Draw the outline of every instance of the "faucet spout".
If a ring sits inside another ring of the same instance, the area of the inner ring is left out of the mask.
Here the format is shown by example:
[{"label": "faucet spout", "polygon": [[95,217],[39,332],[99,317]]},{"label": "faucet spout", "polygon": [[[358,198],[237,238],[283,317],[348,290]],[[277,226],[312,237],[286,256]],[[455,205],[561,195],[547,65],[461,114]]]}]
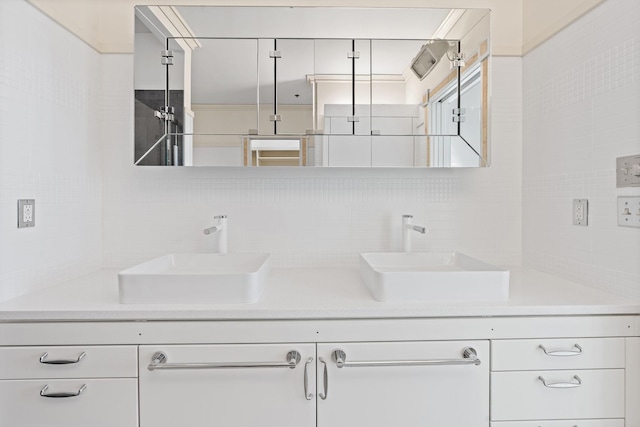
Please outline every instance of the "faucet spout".
[{"label": "faucet spout", "polygon": [[203,234],[207,235],[218,233],[218,252],[221,254],[227,254],[227,215],[220,215],[214,217],[218,222],[218,225],[203,229]]},{"label": "faucet spout", "polygon": [[403,251],[406,252],[411,252],[411,235],[410,231],[415,231],[424,234],[428,231],[425,227],[413,224],[413,215],[402,215],[402,229]]},{"label": "faucet spout", "polygon": [[217,226],[213,226],[203,230],[203,232],[206,236],[207,235],[221,231],[221,228]]},{"label": "faucet spout", "polygon": [[411,230],[416,231],[422,234],[425,234],[427,230],[425,227],[414,225],[410,225],[409,228]]}]

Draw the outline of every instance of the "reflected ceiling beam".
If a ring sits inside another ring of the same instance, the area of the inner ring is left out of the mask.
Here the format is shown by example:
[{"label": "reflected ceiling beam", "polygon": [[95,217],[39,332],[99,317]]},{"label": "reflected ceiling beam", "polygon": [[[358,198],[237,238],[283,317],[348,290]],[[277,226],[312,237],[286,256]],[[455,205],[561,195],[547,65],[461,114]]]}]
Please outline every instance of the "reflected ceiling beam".
[{"label": "reflected ceiling beam", "polygon": [[197,37],[174,6],[148,6],[148,10],[153,14],[172,37],[181,37],[177,41],[181,46],[185,46],[192,50],[202,46],[201,45],[196,38]]},{"label": "reflected ceiling beam", "polygon": [[[306,74],[306,80],[308,84],[312,84],[316,82],[330,82],[351,83],[352,79],[352,75],[348,74]],[[384,74],[370,75],[361,75],[359,74],[355,76],[355,81],[359,81],[367,82],[371,81],[376,82],[397,82],[404,83],[405,80],[402,75],[388,75]]]},{"label": "reflected ceiling beam", "polygon": [[432,36],[433,39],[443,39],[447,38],[448,33],[451,31],[465,12],[465,9],[451,9],[448,14],[437,29]]}]

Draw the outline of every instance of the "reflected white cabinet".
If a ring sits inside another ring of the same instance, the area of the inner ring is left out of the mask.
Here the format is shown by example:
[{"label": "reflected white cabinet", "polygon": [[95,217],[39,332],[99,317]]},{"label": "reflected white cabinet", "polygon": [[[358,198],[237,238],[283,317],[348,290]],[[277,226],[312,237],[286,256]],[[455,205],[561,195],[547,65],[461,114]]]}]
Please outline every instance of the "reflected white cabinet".
[{"label": "reflected white cabinet", "polygon": [[[257,344],[253,345],[163,345],[141,346],[139,352],[140,374],[140,426],[165,427],[186,426],[193,427],[218,426],[251,427],[258,426],[299,427],[315,425],[315,401],[312,396],[315,390],[315,344]],[[164,354],[164,360],[149,369],[154,360],[160,352]]]},{"label": "reflected white cabinet", "polygon": [[[480,427],[489,425],[489,341],[459,341],[439,342],[358,343],[334,343],[318,344],[318,427],[365,426],[369,427],[404,426],[459,426]],[[470,347],[474,349],[479,361],[463,356],[464,350]]]},{"label": "reflected white cabinet", "polygon": [[395,167],[425,166],[417,162],[417,149],[425,144],[425,136],[414,136],[421,122],[418,116],[418,106],[398,104],[356,105],[355,116],[359,119],[355,122],[348,121],[352,114],[351,106],[343,104],[327,104],[325,107],[323,163],[324,166],[333,166],[368,167],[372,166]]}]

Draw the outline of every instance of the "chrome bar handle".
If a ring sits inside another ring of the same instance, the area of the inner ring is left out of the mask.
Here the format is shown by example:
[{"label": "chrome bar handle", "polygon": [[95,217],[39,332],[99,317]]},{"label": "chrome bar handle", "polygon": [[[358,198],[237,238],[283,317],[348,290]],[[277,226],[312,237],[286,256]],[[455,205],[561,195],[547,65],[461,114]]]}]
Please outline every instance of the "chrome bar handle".
[{"label": "chrome bar handle", "polygon": [[324,392],[318,394],[319,396],[322,400],[326,400],[328,395],[328,373],[327,364],[325,360],[321,357],[319,357],[319,361],[324,364],[323,373],[323,388]]},{"label": "chrome bar handle", "polygon": [[39,362],[43,364],[61,365],[68,364],[73,364],[78,363],[86,356],[86,352],[81,352],[76,359],[63,359],[51,360],[47,360],[45,359],[49,356],[48,352],[44,352],[39,359]]},{"label": "chrome bar handle", "polygon": [[308,392],[308,381],[309,383],[308,374],[308,370],[309,364],[313,361],[313,357],[309,357],[305,363],[304,374],[304,392],[305,398],[306,400],[310,400],[313,398],[313,394]]},{"label": "chrome bar handle", "polygon": [[550,388],[574,388],[581,387],[582,385],[582,381],[579,376],[576,375],[572,378],[576,380],[576,382],[566,382],[548,383],[542,376],[538,376],[538,380],[542,382],[545,387]]},{"label": "chrome bar handle", "polygon": [[347,362],[346,354],[343,350],[337,349],[332,353],[332,357],[338,368],[349,367],[373,367],[396,366],[431,366],[454,365],[480,365],[481,361],[477,356],[476,350],[470,347],[463,348],[462,359],[442,359],[420,360],[400,360],[386,361],[382,360],[376,361],[355,361]]},{"label": "chrome bar handle", "polygon": [[553,356],[576,356],[582,354],[583,350],[581,346],[577,344],[574,344],[574,348],[577,350],[549,350],[543,345],[541,343],[538,347],[543,350],[546,355]]},{"label": "chrome bar handle", "polygon": [[294,350],[287,352],[286,358],[286,362],[236,362],[204,363],[167,363],[167,355],[163,352],[156,352],[152,357],[152,361],[147,367],[149,371],[160,370],[198,369],[218,369],[251,368],[286,368],[295,369],[301,358],[300,353]]},{"label": "chrome bar handle", "polygon": [[68,398],[80,396],[80,394],[87,388],[87,384],[83,384],[78,391],[74,393],[72,392],[66,392],[48,393],[45,392],[50,388],[48,384],[41,389],[40,394],[41,397],[50,398]]}]

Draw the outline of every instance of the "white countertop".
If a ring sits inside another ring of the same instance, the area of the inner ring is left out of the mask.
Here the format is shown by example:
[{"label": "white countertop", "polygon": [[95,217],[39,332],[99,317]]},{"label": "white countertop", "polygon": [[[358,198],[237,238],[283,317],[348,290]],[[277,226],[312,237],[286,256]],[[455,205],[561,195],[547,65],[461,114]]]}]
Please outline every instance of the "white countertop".
[{"label": "white countertop", "polygon": [[503,302],[381,302],[374,300],[359,276],[357,269],[325,270],[299,269],[273,270],[260,301],[254,304],[119,304],[117,270],[104,270],[27,295],[0,303],[0,321],[86,321],[164,320],[352,319],[458,317],[640,314],[640,301],[609,294],[547,274],[517,267],[511,268],[510,299]]}]

